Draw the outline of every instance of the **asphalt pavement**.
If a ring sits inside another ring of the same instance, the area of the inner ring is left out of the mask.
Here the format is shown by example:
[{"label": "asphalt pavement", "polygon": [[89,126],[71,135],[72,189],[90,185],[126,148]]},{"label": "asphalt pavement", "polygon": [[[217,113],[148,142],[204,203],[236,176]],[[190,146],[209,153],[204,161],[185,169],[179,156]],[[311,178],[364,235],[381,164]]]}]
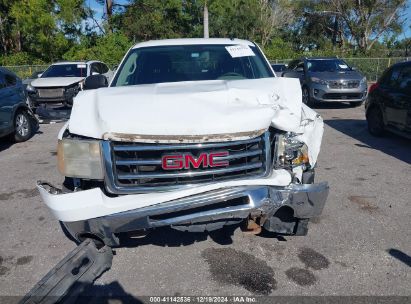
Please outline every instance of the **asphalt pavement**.
[{"label": "asphalt pavement", "polygon": [[[252,236],[243,234],[239,229],[227,229],[211,233],[185,233],[167,229],[156,229],[144,238],[133,238],[125,241],[125,248],[116,248],[111,270],[98,279],[90,294],[103,296],[138,298],[142,296],[214,295],[411,295],[411,141],[392,135],[381,138],[371,137],[367,131],[363,107],[353,108],[343,105],[328,105],[318,109],[325,121],[325,134],[316,171],[316,181],[329,181],[330,194],[322,215],[310,223],[308,235],[303,237],[278,237],[271,235]],[[56,168],[56,136],[63,123],[41,125],[38,134],[25,143],[13,144],[0,140],[0,296],[22,296],[72,249],[76,246],[65,237],[56,221],[41,200],[35,186],[37,180],[45,180],[57,185],[63,181]]]}]

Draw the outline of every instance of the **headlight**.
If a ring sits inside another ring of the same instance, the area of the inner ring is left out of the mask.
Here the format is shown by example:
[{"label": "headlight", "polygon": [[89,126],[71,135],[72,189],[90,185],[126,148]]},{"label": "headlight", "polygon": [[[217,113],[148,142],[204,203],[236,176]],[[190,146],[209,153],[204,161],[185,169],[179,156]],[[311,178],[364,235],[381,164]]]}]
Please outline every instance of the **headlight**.
[{"label": "headlight", "polygon": [[308,166],[309,164],[308,149],[305,143],[301,142],[295,138],[296,135],[292,133],[288,133],[286,134],[277,136],[275,152],[275,157],[274,161],[277,168],[291,168],[303,165],[304,166]]},{"label": "headlight", "polygon": [[64,139],[58,141],[57,157],[58,155],[58,168],[61,174],[65,176],[71,177],[95,179],[102,179],[104,178],[101,159],[100,145],[99,141],[87,140]]},{"label": "headlight", "polygon": [[36,89],[30,84],[28,84],[26,88],[27,91],[30,92],[36,92]]},{"label": "headlight", "polygon": [[360,82],[360,85],[368,84],[367,83],[366,77],[363,77]]},{"label": "headlight", "polygon": [[328,83],[328,82],[317,77],[311,77],[311,81],[314,83],[325,85],[329,84]]}]

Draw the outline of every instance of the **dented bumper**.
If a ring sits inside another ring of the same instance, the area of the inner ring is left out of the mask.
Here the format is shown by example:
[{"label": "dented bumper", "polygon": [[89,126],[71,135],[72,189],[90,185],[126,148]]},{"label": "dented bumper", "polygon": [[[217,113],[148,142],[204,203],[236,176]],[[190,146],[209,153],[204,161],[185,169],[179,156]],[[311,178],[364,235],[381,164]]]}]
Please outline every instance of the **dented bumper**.
[{"label": "dented bumper", "polygon": [[[81,240],[82,235],[92,234],[103,240],[108,246],[118,245],[117,233],[136,231],[165,226],[180,227],[187,227],[191,231],[210,230],[218,229],[225,225],[248,218],[258,218],[261,226],[270,231],[283,233],[304,234],[298,226],[299,221],[304,224],[306,233],[306,219],[320,215],[327,199],[329,188],[327,182],[317,184],[291,184],[285,187],[264,185],[235,186],[222,188],[195,194],[135,209],[93,218],[71,221],[60,219],[72,237]],[[63,204],[70,209],[70,200],[80,199],[87,206],[92,199],[96,199],[103,194],[100,189],[94,189],[65,194],[58,189],[45,182],[39,182],[38,187],[43,199],[52,211],[55,204]],[[292,219],[285,219],[276,216],[279,210],[284,210],[283,206],[292,212]],[[122,204],[121,198],[132,199],[133,195],[114,198],[108,198]],[[70,196],[69,201],[63,198]]]}]

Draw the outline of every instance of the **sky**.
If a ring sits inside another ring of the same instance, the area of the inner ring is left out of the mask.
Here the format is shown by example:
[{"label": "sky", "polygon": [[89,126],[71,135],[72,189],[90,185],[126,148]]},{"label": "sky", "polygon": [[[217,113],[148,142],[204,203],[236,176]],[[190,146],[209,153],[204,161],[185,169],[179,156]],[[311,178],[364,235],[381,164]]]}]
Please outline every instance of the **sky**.
[{"label": "sky", "polygon": [[411,38],[411,27],[410,29],[411,23],[411,0],[407,0],[407,10],[405,15],[406,21],[403,28],[404,29],[404,33],[406,38]]}]

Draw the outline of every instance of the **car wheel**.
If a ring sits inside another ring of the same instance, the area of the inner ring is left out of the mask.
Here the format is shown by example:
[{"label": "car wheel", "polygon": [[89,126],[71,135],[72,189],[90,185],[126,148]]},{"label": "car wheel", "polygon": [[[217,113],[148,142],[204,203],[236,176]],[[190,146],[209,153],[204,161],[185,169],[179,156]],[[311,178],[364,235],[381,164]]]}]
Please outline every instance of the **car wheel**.
[{"label": "car wheel", "polygon": [[363,101],[358,101],[360,102],[350,102],[350,106],[353,107],[357,107],[361,105],[362,105]]},{"label": "car wheel", "polygon": [[303,103],[307,105],[307,106],[311,106],[312,104],[311,99],[310,97],[308,88],[304,86],[302,89],[302,99]]},{"label": "car wheel", "polygon": [[384,124],[382,114],[379,108],[375,107],[374,107],[369,110],[367,117],[368,129],[370,133],[371,134],[375,136],[382,136],[384,133]]},{"label": "car wheel", "polygon": [[22,142],[28,140],[31,136],[33,132],[33,126],[31,122],[31,118],[27,111],[22,110],[24,111],[20,111],[15,115],[14,122],[13,121],[15,130],[13,138],[15,142]]}]

